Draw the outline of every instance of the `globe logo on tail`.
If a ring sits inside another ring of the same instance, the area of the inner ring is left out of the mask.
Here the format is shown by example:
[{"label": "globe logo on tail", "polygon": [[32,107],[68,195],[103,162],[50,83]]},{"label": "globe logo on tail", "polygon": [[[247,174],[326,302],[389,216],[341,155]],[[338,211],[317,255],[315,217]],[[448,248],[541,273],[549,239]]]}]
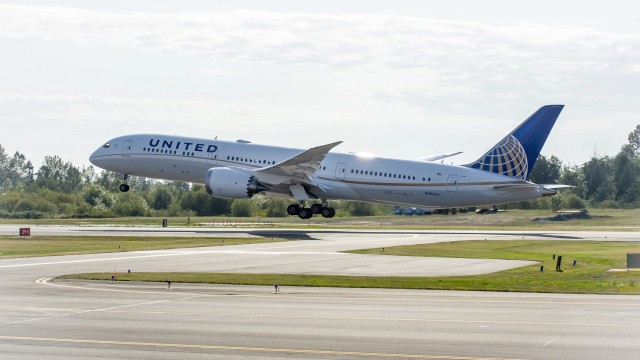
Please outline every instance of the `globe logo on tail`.
[{"label": "globe logo on tail", "polygon": [[482,157],[475,162],[470,167],[482,170],[496,173],[524,180],[526,179],[528,170],[528,162],[524,147],[513,135],[509,135]]}]

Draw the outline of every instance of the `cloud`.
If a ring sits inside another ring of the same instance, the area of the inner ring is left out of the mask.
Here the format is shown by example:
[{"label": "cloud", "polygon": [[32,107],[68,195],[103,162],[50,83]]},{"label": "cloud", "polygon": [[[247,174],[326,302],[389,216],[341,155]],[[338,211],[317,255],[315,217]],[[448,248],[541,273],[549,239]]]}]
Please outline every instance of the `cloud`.
[{"label": "cloud", "polygon": [[[506,25],[489,25],[476,22],[447,20],[386,14],[348,14],[344,15],[242,10],[168,13],[97,11],[69,8],[1,5],[0,10],[0,36],[12,38],[38,37],[56,41],[73,41],[81,44],[96,43],[158,51],[170,51],[252,62],[301,62],[346,67],[377,63],[393,68],[413,68],[434,67],[442,69],[454,69],[463,66],[491,72],[497,68],[505,70],[527,68],[532,62],[540,64],[551,63],[565,69],[580,67],[605,66],[607,60],[616,59],[623,60],[626,68],[636,67],[634,60],[640,52],[640,35],[610,33],[587,28],[522,22]],[[584,55],[576,58],[576,52]]]},{"label": "cloud", "polygon": [[201,70],[200,73],[208,75],[217,76],[235,76],[239,75],[238,72],[229,70],[219,69],[204,69],[206,70]]},{"label": "cloud", "polygon": [[[391,154],[407,158],[460,149],[443,139],[460,135],[458,143],[477,143],[479,139],[499,140],[504,130],[522,120],[538,106],[548,103],[568,103],[565,123],[593,130],[581,137],[581,143],[561,150],[583,153],[564,156],[581,160],[592,153],[593,144],[604,141],[596,128],[613,115],[617,127],[606,134],[621,138],[633,128],[634,117],[640,110],[636,97],[640,74],[640,34],[603,31],[582,26],[530,22],[488,23],[391,14],[329,14],[243,10],[184,12],[103,11],[61,7],[0,5],[0,38],[60,42],[147,51],[160,55],[168,53],[207,58],[214,62],[196,73],[213,77],[224,87],[224,78],[245,78],[241,85],[255,78],[264,89],[255,85],[250,96],[211,100],[205,95],[190,100],[92,95],[63,95],[9,91],[0,96],[0,107],[11,121],[56,121],[79,128],[88,124],[109,134],[151,129],[164,132],[227,134],[246,138],[247,130],[277,141],[286,135],[317,146],[318,125],[341,133],[321,134],[329,141],[344,139],[353,141],[355,150],[380,151],[391,147]],[[568,139],[575,129],[558,123],[557,135]],[[291,95],[273,99],[279,85]],[[490,144],[482,142],[469,151],[481,153]],[[217,71],[215,64],[233,64]],[[616,150],[622,143],[605,147]],[[287,67],[297,70],[293,78]],[[287,87],[287,79],[297,85]],[[366,138],[360,133],[367,128]]]}]

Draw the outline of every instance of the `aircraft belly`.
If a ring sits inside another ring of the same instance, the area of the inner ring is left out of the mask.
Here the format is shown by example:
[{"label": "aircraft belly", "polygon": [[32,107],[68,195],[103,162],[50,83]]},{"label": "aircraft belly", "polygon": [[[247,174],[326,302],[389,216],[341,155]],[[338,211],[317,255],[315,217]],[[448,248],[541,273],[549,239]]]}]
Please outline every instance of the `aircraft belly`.
[{"label": "aircraft belly", "polygon": [[323,181],[318,185],[321,185],[324,190],[319,189],[313,193],[320,198],[332,199],[351,200],[360,200],[359,194],[355,190],[354,188],[344,183],[340,182],[327,181]]},{"label": "aircraft belly", "polygon": [[441,187],[399,186],[362,185],[358,186],[341,184],[337,186],[331,183],[332,190],[327,193],[327,198],[374,202],[432,208],[447,208],[481,206],[487,206],[524,200],[542,196],[535,191],[522,191],[511,194],[498,193],[495,189],[484,186],[458,186],[457,191],[448,191],[446,186]]}]

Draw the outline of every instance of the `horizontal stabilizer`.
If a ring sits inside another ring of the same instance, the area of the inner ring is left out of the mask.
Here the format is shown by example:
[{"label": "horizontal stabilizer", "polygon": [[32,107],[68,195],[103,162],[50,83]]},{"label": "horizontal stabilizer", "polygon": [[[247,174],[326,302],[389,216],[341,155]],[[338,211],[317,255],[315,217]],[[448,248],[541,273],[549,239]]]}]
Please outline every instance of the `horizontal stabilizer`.
[{"label": "horizontal stabilizer", "polygon": [[555,184],[542,184],[538,185],[541,186],[547,189],[554,190],[562,189],[567,188],[571,188],[575,187],[571,185]]},{"label": "horizontal stabilizer", "polygon": [[513,184],[497,185],[493,187],[496,190],[503,193],[510,193],[530,191],[538,191],[544,196],[555,195],[558,189],[574,187],[569,185],[553,184],[542,185],[538,184],[530,183],[516,183],[518,184]]},{"label": "horizontal stabilizer", "polygon": [[522,184],[513,184],[501,185],[497,185],[493,187],[496,190],[504,192],[512,192],[527,191],[534,190],[540,188],[540,186],[536,184],[529,183],[526,183]]},{"label": "horizontal stabilizer", "polygon": [[435,161],[450,157],[463,153],[461,152],[454,152],[456,153],[452,153],[437,155],[427,157],[418,159],[418,161],[427,162]]}]

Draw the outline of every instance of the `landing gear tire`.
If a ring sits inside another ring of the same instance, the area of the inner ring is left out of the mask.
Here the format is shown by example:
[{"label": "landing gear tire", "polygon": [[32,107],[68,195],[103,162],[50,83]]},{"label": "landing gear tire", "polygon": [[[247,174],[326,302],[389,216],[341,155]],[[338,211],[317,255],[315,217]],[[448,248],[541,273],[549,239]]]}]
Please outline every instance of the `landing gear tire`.
[{"label": "landing gear tire", "polygon": [[128,184],[122,184],[119,186],[119,190],[122,192],[127,192],[131,189],[130,188]]},{"label": "landing gear tire", "polygon": [[313,213],[311,209],[309,208],[301,208],[299,211],[298,216],[302,219],[310,219],[313,215]]},{"label": "landing gear tire", "polygon": [[287,207],[287,213],[292,216],[295,215],[299,215],[301,209],[299,205],[297,204],[292,204]]},{"label": "landing gear tire", "polygon": [[323,207],[321,213],[324,218],[331,218],[335,216],[335,211],[333,208],[329,207]]},{"label": "landing gear tire", "polygon": [[311,210],[313,214],[321,214],[323,209],[323,205],[319,204],[314,204],[311,206]]}]

